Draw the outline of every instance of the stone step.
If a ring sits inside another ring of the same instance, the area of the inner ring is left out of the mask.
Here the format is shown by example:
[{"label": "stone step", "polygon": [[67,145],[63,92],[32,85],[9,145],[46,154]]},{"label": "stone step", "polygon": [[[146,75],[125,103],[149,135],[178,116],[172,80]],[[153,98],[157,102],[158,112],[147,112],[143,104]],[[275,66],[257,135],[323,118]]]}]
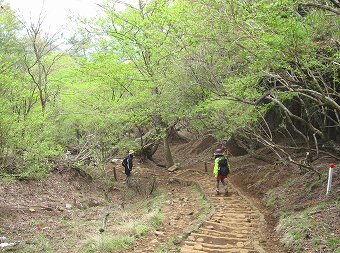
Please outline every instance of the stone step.
[{"label": "stone step", "polygon": [[[223,228],[223,230],[225,230],[229,232],[236,231],[248,230],[252,230],[252,229],[257,227],[257,225],[255,224],[245,224],[231,223],[223,222],[216,220],[212,220],[208,222],[221,225]],[[222,230],[221,228],[220,230]]]},{"label": "stone step", "polygon": [[[230,183],[228,187],[229,193],[226,197],[223,194],[223,188],[221,188],[221,195],[215,195],[215,180],[208,174],[190,171],[186,171],[176,174],[181,179],[186,179],[190,181],[197,181],[214,207],[214,213],[210,219],[203,222],[201,226],[197,231],[190,234],[181,249],[181,252],[188,253],[200,253],[204,252],[217,253],[223,252],[228,253],[260,253],[256,250],[258,245],[253,243],[258,237],[258,227],[260,223],[260,217],[257,210],[250,204],[250,202],[233,189]],[[261,250],[261,253],[265,252]]]},{"label": "stone step", "polygon": [[188,246],[187,245],[183,247],[180,252],[185,253],[200,253],[204,252],[219,253],[258,253],[256,250],[250,249],[228,248],[230,249],[225,248],[221,249],[213,248],[213,249],[202,246],[204,245]]},{"label": "stone step", "polygon": [[248,238],[248,237],[247,233],[236,233],[234,232],[230,233],[223,231],[216,230],[209,228],[201,227],[199,231],[202,233],[212,235],[216,235],[225,236],[231,238]]},{"label": "stone step", "polygon": [[246,222],[250,223],[252,221],[257,220],[254,218],[250,218],[250,215],[245,217],[238,217],[233,214],[229,214],[221,212],[217,213],[217,211],[214,216],[217,219],[225,219],[230,221],[231,222],[239,222],[241,223]]},{"label": "stone step", "polygon": [[[202,224],[201,228],[209,229],[210,230],[215,231],[213,230],[220,231],[225,231],[227,226],[223,225],[222,225],[219,223],[214,222],[210,221],[206,221]],[[238,233],[236,232],[243,231],[245,229],[248,231],[250,229],[246,228],[245,228],[238,228],[234,229],[233,233]]]},{"label": "stone step", "polygon": [[217,217],[210,220],[219,223],[225,224],[229,226],[234,226],[239,227],[237,226],[249,227],[253,227],[255,223],[252,223],[250,219],[249,220],[241,220],[243,221],[237,220],[235,221],[228,218]]},{"label": "stone step", "polygon": [[193,241],[203,243],[219,245],[225,245],[229,244],[231,245],[235,245],[240,242],[244,242],[248,240],[247,238],[229,238],[222,235],[223,236],[216,236],[199,233],[191,233],[190,238],[191,236],[195,239],[191,241]]},{"label": "stone step", "polygon": [[[235,245],[227,244],[223,245],[213,244],[202,242],[198,242],[189,241],[185,242],[185,245],[195,247],[196,245],[200,245],[205,249],[241,249],[254,250],[254,248],[252,244],[251,246],[251,242],[239,242]],[[198,247],[197,247],[195,248],[200,248]]]},{"label": "stone step", "polygon": [[223,231],[227,233],[247,234],[249,234],[251,231],[252,230],[248,228],[250,227],[237,227],[235,228],[227,226],[224,224],[218,223],[211,221],[205,221],[202,225],[203,228],[209,228],[213,227],[213,229],[219,231]]}]

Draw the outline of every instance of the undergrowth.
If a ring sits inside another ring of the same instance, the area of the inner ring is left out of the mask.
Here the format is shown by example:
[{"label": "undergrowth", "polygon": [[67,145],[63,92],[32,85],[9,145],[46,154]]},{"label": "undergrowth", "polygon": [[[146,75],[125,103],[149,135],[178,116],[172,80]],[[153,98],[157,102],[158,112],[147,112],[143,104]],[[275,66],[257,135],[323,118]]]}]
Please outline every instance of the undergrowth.
[{"label": "undergrowth", "polygon": [[180,238],[175,236],[174,236],[170,238],[154,252],[157,253],[166,253],[170,251],[171,249],[171,252],[179,252],[180,248],[178,242],[180,242]]},{"label": "undergrowth", "polygon": [[[129,248],[133,244],[136,239],[143,239],[146,233],[163,225],[163,215],[162,208],[166,194],[160,191],[153,197],[148,199],[142,198],[135,202],[131,202],[122,208],[114,208],[111,212],[109,216],[106,229],[102,234],[94,236],[90,235],[88,237],[79,248],[77,252],[80,253],[107,253],[117,249]],[[131,199],[132,192],[127,191],[123,197],[125,199]]]},{"label": "undergrowth", "polygon": [[194,184],[193,185],[193,190],[196,194],[201,207],[202,207],[203,212],[197,217],[197,220],[200,222],[204,221],[208,215],[209,215],[212,210],[212,205],[207,199],[203,192],[201,190],[198,185]]},{"label": "undergrowth", "polygon": [[277,230],[282,236],[282,242],[287,248],[292,249],[296,252],[303,252],[306,248],[308,241],[310,241],[315,252],[335,252],[340,253],[340,238],[336,233],[335,229],[321,220],[323,213],[340,205],[337,201],[329,203],[321,203],[318,205],[300,212],[290,213],[286,213],[280,218]]},{"label": "undergrowth", "polygon": [[6,252],[29,253],[38,253],[42,252],[51,253],[56,253],[56,252],[53,248],[53,244],[51,240],[48,239],[45,235],[41,233],[42,234],[38,234],[38,237],[28,245],[27,245],[24,247],[18,246],[20,247],[9,247],[3,250]]},{"label": "undergrowth", "polygon": [[127,248],[134,242],[134,238],[131,236],[125,235],[127,236],[115,236],[106,234],[104,235],[100,235],[92,238],[87,241],[81,248],[79,252],[86,253],[111,253],[114,249],[118,249]]}]

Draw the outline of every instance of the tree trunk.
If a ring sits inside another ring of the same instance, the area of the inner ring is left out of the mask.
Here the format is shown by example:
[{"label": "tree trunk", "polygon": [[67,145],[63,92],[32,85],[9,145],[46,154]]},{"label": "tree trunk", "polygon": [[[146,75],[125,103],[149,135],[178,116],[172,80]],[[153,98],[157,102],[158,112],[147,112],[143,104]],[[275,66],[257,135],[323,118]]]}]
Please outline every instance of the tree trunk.
[{"label": "tree trunk", "polygon": [[169,134],[165,134],[167,135],[164,138],[164,150],[166,161],[166,167],[169,168],[174,165],[173,159],[170,148],[169,141]]}]

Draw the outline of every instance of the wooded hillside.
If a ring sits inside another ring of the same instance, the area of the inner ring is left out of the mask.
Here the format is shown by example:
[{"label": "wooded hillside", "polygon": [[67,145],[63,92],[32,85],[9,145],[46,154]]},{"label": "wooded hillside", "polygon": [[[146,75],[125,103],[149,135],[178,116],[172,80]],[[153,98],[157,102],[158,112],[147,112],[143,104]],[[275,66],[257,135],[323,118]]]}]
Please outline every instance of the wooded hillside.
[{"label": "wooded hillside", "polygon": [[[79,29],[66,45],[61,43],[62,34],[48,34],[42,29],[43,19],[31,24],[23,23],[9,5],[3,5],[0,11],[0,171],[2,176],[20,178],[43,177],[58,163],[63,162],[82,168],[91,162],[98,164],[105,162],[115,152],[124,152],[133,148],[150,159],[159,145],[164,145],[166,152],[166,162],[168,167],[174,163],[167,139],[180,129],[185,129],[197,135],[209,132],[222,142],[232,138],[241,146],[250,152],[262,145],[270,147],[281,161],[295,163],[308,170],[314,170],[309,164],[323,154],[340,160],[340,111],[339,58],[340,4],[338,0],[308,1],[287,0],[279,1],[233,1],[214,0],[202,1],[163,0],[139,1],[138,7],[126,4],[124,12],[116,6],[121,2],[110,0],[101,6],[102,15],[94,19],[78,19]],[[304,164],[291,156],[292,151],[309,152]]]}]

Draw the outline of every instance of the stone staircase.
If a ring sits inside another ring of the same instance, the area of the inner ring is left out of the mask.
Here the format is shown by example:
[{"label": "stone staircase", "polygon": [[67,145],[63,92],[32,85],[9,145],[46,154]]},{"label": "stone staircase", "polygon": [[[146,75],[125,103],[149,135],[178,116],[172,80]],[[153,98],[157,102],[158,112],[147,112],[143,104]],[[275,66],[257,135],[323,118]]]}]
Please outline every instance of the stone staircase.
[{"label": "stone staircase", "polygon": [[200,253],[204,252],[217,253],[265,253],[265,251],[260,245],[259,241],[260,229],[264,220],[263,216],[253,204],[234,187],[228,181],[229,194],[226,196],[222,195],[215,195],[214,189],[215,185],[215,180],[211,175],[204,172],[189,170],[185,170],[177,173],[175,177],[181,180],[194,181],[198,183],[208,199],[212,204],[213,210],[210,216],[196,230],[192,231],[183,244],[181,248],[181,252],[186,253]]}]

